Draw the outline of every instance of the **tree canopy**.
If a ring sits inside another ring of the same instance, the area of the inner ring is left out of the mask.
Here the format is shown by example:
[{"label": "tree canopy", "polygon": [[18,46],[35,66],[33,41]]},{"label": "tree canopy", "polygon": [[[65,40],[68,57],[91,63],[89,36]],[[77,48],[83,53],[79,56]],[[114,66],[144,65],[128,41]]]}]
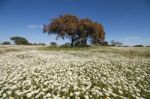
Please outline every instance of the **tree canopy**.
[{"label": "tree canopy", "polygon": [[12,40],[13,40],[16,45],[28,45],[29,44],[28,40],[22,37],[16,36],[14,37],[9,38]]},{"label": "tree canopy", "polygon": [[122,46],[124,44],[121,42],[112,40],[111,43],[112,46]]},{"label": "tree canopy", "polygon": [[8,41],[5,41],[1,44],[4,45],[10,45],[12,44]]},{"label": "tree canopy", "polygon": [[69,38],[71,41],[71,46],[73,46],[77,44],[87,45],[85,44],[87,44],[87,40],[88,40],[92,43],[90,44],[95,44],[100,42],[104,40],[105,36],[105,34],[104,29],[102,25],[87,18],[81,19],[76,16],[69,14],[64,14],[66,15],[62,15],[56,18],[54,18],[52,19],[50,24],[46,25],[44,25],[43,32],[45,33],[52,34],[56,34],[58,39],[58,37],[60,37],[64,39],[65,38]]}]

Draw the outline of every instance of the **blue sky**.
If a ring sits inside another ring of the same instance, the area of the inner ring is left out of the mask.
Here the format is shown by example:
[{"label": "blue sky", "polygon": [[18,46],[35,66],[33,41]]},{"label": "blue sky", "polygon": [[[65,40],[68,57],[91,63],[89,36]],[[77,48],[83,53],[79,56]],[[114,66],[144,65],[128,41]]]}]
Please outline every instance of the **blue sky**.
[{"label": "blue sky", "polygon": [[66,13],[68,13],[73,14],[82,18],[86,18],[87,17],[102,24],[104,26],[106,33],[106,40],[110,42],[111,40],[120,41],[124,43],[126,45],[130,45],[139,44],[150,45],[150,0],[0,0],[0,42],[6,41],[10,41],[9,38],[13,36],[21,36],[27,38],[30,42],[35,43],[43,42],[47,44],[48,44],[53,41],[55,41],[58,43],[63,44],[64,42],[68,42],[70,41],[60,39],[56,40],[55,36],[50,36],[47,34],[42,32],[42,28],[43,24],[48,24],[50,19]]}]

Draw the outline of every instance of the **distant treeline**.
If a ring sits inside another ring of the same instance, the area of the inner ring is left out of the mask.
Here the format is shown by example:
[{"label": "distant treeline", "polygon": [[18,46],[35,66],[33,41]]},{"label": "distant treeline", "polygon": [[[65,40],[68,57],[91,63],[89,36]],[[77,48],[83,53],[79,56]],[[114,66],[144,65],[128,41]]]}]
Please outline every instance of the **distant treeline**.
[{"label": "distant treeline", "polygon": [[[11,39],[13,41],[15,45],[47,45],[44,43],[30,43],[27,39],[23,37],[16,36],[14,37],[10,37],[10,41]],[[5,42],[1,43],[1,45],[11,45],[11,42],[7,41],[3,41]]]},{"label": "distant treeline", "polygon": [[[47,44],[43,43],[30,43],[27,39],[23,37],[16,36],[14,37],[10,37],[10,41],[11,39],[13,41],[15,45],[40,45],[44,46]],[[126,45],[122,45],[124,44],[121,42],[112,40],[110,43],[110,44],[106,41],[102,41],[102,42],[98,44],[94,44],[97,46],[110,46],[125,47],[130,47]],[[71,45],[71,43],[68,43],[68,42],[64,44],[60,45],[59,45],[55,42],[50,42],[50,44],[49,45],[54,47],[55,46],[70,47]],[[4,43],[0,43],[0,45],[12,45],[11,42],[7,41],[2,42]],[[150,46],[145,46],[141,44],[138,44],[131,47],[150,47]],[[77,45],[75,46],[82,47],[82,45],[81,45]],[[91,46],[90,43],[89,45],[85,45],[87,46]]]}]

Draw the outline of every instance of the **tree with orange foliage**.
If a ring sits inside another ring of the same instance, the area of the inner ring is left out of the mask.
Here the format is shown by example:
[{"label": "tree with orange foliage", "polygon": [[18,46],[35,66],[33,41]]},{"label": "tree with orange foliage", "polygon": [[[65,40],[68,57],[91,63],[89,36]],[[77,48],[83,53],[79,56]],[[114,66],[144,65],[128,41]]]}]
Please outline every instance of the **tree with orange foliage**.
[{"label": "tree with orange foliage", "polygon": [[105,33],[102,25],[95,22],[93,22],[89,19],[80,19],[76,16],[68,14],[66,14],[61,16],[60,16],[57,18],[52,19],[52,22],[48,25],[44,25],[43,32],[45,33],[52,34],[56,34],[58,38],[59,37],[60,37],[64,39],[65,38],[69,38],[71,41],[71,46],[75,46],[74,45],[79,43],[83,45],[86,45],[87,43],[87,39],[89,39],[93,45],[94,44],[99,43],[99,42],[104,40],[105,36]]}]

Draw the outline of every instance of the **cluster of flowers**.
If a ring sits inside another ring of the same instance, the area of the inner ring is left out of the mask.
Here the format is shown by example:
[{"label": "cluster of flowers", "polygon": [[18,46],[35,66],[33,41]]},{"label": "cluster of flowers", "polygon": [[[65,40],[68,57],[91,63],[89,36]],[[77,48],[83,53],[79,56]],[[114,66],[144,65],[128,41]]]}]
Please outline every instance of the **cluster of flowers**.
[{"label": "cluster of flowers", "polygon": [[62,52],[53,52],[37,51],[31,50],[33,51],[29,51],[10,53],[6,53],[0,56],[0,98],[23,99],[30,99],[34,98],[39,99],[39,98],[48,99],[86,99],[115,98],[119,98],[124,99],[128,98],[133,99],[146,98],[150,97],[150,59],[146,58],[134,57],[130,58],[123,56],[119,54],[109,53],[102,53],[94,51],[92,54],[90,51],[83,51],[85,52],[80,51],[76,52],[74,51],[66,52],[60,51]]}]

